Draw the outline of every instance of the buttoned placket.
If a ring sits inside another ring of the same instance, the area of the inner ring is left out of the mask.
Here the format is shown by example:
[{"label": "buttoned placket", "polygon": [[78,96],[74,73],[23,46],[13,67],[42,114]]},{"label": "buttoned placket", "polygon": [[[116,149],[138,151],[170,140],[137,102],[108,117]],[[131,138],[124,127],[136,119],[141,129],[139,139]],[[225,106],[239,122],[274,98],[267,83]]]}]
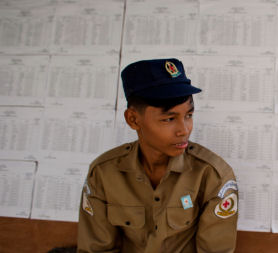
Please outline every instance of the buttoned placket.
[{"label": "buttoned placket", "polygon": [[129,161],[135,162],[134,167],[126,166],[129,163],[120,164],[119,168],[123,171],[130,172],[134,172],[133,176],[135,184],[138,184],[139,189],[143,189],[139,191],[141,196],[142,206],[144,206],[146,211],[146,218],[145,222],[149,240],[149,243],[153,245],[152,249],[159,247],[159,243],[165,238],[167,237],[167,229],[165,225],[166,217],[166,211],[168,202],[171,195],[171,188],[175,183],[177,173],[179,174],[183,172],[184,168],[188,168],[188,161],[185,161],[183,156],[171,158],[168,165],[167,172],[161,180],[159,185],[154,190],[150,180],[143,168],[136,155],[137,154],[138,146],[134,150],[133,148],[134,155],[129,157]]},{"label": "buttoned placket", "polygon": [[[171,173],[181,172],[184,168],[183,167],[179,167],[184,162],[180,160],[177,161],[175,158],[170,160],[168,166],[167,171],[163,178],[161,180],[158,186],[154,190],[151,184],[150,180],[147,175],[144,171],[140,163],[140,172],[136,172],[136,181],[144,183],[149,190],[149,191],[152,195],[152,203],[150,203],[152,207],[152,212],[151,216],[152,218],[152,222],[151,222],[153,227],[151,229],[152,233],[163,233],[159,228],[159,222],[161,222],[161,216],[167,205],[165,197],[163,197],[166,193],[164,192],[168,189],[167,184],[167,180],[171,175]],[[175,167],[174,164],[178,166],[178,167]],[[143,203],[144,205],[147,203]]]},{"label": "buttoned placket", "polygon": [[156,233],[159,229],[159,220],[163,211],[165,204],[164,194],[165,188],[165,183],[166,183],[169,176],[170,176],[170,172],[168,169],[166,173],[164,176],[161,180],[158,186],[153,191],[153,199],[152,206],[153,212],[152,216],[154,223],[154,232]]},{"label": "buttoned placket", "polygon": [[[160,184],[154,190],[151,184],[150,180],[147,175],[147,174],[142,171],[137,171],[135,177],[137,182],[145,184],[146,189],[150,194],[152,196],[152,200],[150,204],[152,208],[152,223],[153,227],[150,229],[153,233],[157,233],[158,229],[159,229],[158,225],[158,221],[163,210],[163,206],[165,205],[163,198],[163,185],[167,180],[170,174],[170,171],[167,171],[165,175],[161,180]],[[143,203],[144,205],[147,203]]]}]

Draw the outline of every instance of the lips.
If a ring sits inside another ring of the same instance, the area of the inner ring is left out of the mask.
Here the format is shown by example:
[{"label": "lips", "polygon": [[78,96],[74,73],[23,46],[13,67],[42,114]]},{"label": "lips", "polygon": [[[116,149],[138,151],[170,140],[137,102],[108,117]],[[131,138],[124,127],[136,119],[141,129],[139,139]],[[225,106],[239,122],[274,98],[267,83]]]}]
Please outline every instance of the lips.
[{"label": "lips", "polygon": [[177,143],[176,142],[175,147],[181,149],[185,149],[188,145],[188,141],[184,141],[184,142]]}]

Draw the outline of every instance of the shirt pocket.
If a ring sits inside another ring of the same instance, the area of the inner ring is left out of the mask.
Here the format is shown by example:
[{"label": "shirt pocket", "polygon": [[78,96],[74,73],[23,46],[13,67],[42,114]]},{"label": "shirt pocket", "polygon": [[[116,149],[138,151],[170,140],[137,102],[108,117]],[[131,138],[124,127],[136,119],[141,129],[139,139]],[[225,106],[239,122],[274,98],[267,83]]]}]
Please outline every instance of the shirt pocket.
[{"label": "shirt pocket", "polygon": [[120,226],[125,228],[142,229],[145,224],[145,208],[143,207],[136,207],[124,206],[108,205],[107,210],[108,214],[107,212],[108,219],[111,224],[115,226]]},{"label": "shirt pocket", "polygon": [[188,229],[194,225],[196,220],[196,215],[197,217],[196,211],[194,208],[190,208],[186,209],[186,210],[181,207],[167,207],[167,212],[166,210],[167,216],[167,222],[169,227],[174,230],[184,230]]}]

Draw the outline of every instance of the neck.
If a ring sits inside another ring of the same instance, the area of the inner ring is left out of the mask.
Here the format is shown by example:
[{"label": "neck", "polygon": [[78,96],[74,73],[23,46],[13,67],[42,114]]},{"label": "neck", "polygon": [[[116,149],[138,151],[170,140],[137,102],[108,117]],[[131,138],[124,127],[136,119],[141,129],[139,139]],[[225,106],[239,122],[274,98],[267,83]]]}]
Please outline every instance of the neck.
[{"label": "neck", "polygon": [[168,165],[169,157],[165,155],[159,154],[153,150],[147,150],[140,148],[140,161],[146,174],[149,178],[151,184],[154,190],[159,184],[160,184],[161,180],[165,175],[167,170]]},{"label": "neck", "polygon": [[169,159],[168,155],[162,154],[154,150],[150,150],[145,148],[140,145],[140,161],[142,164],[145,170],[146,170],[150,173],[154,173],[158,170],[164,170],[166,171],[168,165]]}]

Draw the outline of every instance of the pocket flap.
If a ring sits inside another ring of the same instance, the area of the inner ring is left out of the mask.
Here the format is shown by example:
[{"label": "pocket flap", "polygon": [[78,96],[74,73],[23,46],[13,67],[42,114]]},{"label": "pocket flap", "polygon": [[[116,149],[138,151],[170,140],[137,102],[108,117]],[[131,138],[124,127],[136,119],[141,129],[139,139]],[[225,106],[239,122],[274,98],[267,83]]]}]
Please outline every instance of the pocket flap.
[{"label": "pocket flap", "polygon": [[188,227],[189,227],[193,224],[194,220],[194,210],[195,209],[191,208],[184,210],[183,208],[179,207],[168,207],[167,210],[167,219],[168,225],[172,228],[176,230],[181,229]]},{"label": "pocket flap", "polygon": [[108,219],[112,225],[116,226],[120,226],[137,228],[141,228],[144,226],[145,222],[145,208],[143,207],[134,207],[124,206],[108,205],[107,211],[108,213]]}]

